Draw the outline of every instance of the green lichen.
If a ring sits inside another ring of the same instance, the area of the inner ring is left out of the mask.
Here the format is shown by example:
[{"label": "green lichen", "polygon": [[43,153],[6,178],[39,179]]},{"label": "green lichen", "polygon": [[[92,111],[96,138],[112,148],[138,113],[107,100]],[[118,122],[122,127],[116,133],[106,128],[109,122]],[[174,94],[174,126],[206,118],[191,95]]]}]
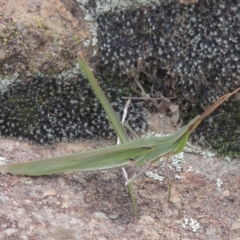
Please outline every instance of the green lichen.
[{"label": "green lichen", "polygon": [[44,24],[44,19],[38,16],[34,16],[33,18],[35,22],[37,28],[42,29],[47,29],[45,22]]},{"label": "green lichen", "polygon": [[202,145],[209,146],[220,155],[232,157],[236,157],[240,155],[240,101],[233,101],[235,102],[230,102],[226,104],[213,114],[207,119],[197,128],[194,137],[193,135],[193,140],[196,141]]},{"label": "green lichen", "polygon": [[[104,137],[110,137],[114,135],[114,132],[110,125],[100,104],[96,98],[88,82],[83,76],[80,75],[74,79],[68,79],[62,80],[51,78],[41,77],[37,77],[25,82],[17,82],[9,86],[9,90],[0,95],[0,136],[9,136],[28,139],[33,142],[37,142],[42,144],[46,144],[66,140],[72,141],[91,138]],[[111,79],[104,81],[100,78],[97,78],[116,112],[121,116],[126,102],[120,97],[125,96],[129,96],[129,90],[120,83]],[[131,127],[137,131],[146,127],[146,123],[142,116],[144,112],[141,104],[133,104],[128,113],[128,122]]]},{"label": "green lichen", "polygon": [[[240,101],[231,101],[226,103],[214,112],[206,119],[201,123],[194,133],[190,138],[190,140],[202,146],[209,147],[220,155],[223,156],[236,157],[240,155]],[[184,123],[188,122],[197,115],[200,115],[204,110],[200,107],[201,101],[199,101],[194,108],[190,107],[185,111],[183,115],[183,119]]]},{"label": "green lichen", "polygon": [[224,112],[216,114],[214,119],[214,123],[210,127],[208,137],[208,142],[216,152],[217,152],[221,155],[233,157],[235,157],[239,156],[240,152],[240,101],[235,101],[237,102],[232,102],[228,104],[228,106],[224,108]]}]

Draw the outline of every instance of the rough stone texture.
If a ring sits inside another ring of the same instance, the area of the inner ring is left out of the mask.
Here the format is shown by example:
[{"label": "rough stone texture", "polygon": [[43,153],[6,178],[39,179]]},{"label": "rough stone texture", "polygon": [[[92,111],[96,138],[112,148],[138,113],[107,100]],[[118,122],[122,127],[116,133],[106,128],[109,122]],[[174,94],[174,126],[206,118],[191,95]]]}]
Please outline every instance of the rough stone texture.
[{"label": "rough stone texture", "polygon": [[[69,79],[69,74],[79,74],[79,68],[75,73],[76,55],[77,51],[86,49],[89,56],[97,55],[97,47],[103,48],[100,61],[107,63],[102,68],[111,71],[115,68],[109,63],[120,64],[121,75],[130,66],[135,74],[136,60],[136,48],[132,48],[133,45],[144,49],[144,60],[149,61],[144,70],[148,70],[144,78],[150,83],[155,82],[156,88],[152,89],[153,98],[159,90],[165,97],[172,97],[182,106],[181,111],[186,113],[188,119],[200,113],[210,101],[214,101],[221,95],[239,85],[239,22],[239,3],[235,1],[227,1],[221,0],[221,4],[213,0],[189,1],[169,1],[161,6],[148,8],[151,5],[156,5],[156,1],[139,0],[133,1],[98,0],[94,1],[55,0],[47,1],[23,1],[3,0],[0,6],[0,13],[2,17],[0,21],[0,90],[7,90],[7,85],[17,80],[26,80],[26,76],[42,73],[44,75],[55,75],[60,72],[64,79]],[[200,128],[198,139],[204,138],[204,129],[208,132],[212,132],[211,146],[221,147],[220,153],[236,156],[239,152],[238,132],[240,131],[238,122],[229,123],[229,119],[224,119],[218,124],[204,126]],[[114,32],[118,31],[122,38],[122,43],[118,42],[115,48],[115,42],[107,43],[107,37],[98,43],[97,34],[98,24],[102,26],[102,35],[115,39]],[[109,22],[95,21],[99,15],[109,11],[113,11],[101,17]],[[111,27],[113,23],[117,26],[119,16],[130,20],[121,20],[120,28]],[[141,20],[140,28],[135,28],[134,19]],[[139,35],[130,39],[131,28]],[[226,111],[225,118],[237,119]],[[132,17],[135,11],[146,17]],[[127,60],[117,58],[119,54],[127,55]],[[215,137],[221,131],[220,139],[216,144]],[[158,54],[158,62],[151,61]],[[238,136],[227,134],[236,131]],[[232,144],[222,144],[230,139]],[[176,40],[172,37],[178,32]],[[125,60],[128,66],[122,66]],[[235,108],[239,112],[239,103]],[[115,7],[119,7],[118,11],[114,12]],[[194,109],[196,103],[201,105]],[[163,11],[162,14],[158,15],[158,11]],[[70,69],[67,73],[62,70]],[[126,39],[131,42],[126,44]],[[163,18],[159,22],[159,16]],[[162,28],[158,29],[159,23]],[[184,5],[176,4],[180,2]],[[100,58],[96,58],[97,63]],[[218,116],[222,116],[221,111]],[[151,91],[149,86],[148,93]]]},{"label": "rough stone texture", "polygon": [[[135,79],[137,70],[140,72],[139,82],[144,86],[146,91],[154,98],[160,93],[167,98],[173,99],[174,103],[179,105],[180,114],[186,123],[209,106],[221,96],[232,91],[240,86],[240,46],[239,42],[240,22],[240,3],[233,0],[228,1],[224,0],[219,1],[213,0],[201,0],[196,4],[187,6],[182,4],[165,2],[150,7],[140,8],[134,7],[126,10],[118,9],[102,14],[98,17],[100,50],[101,60],[99,70],[108,71],[122,78]],[[202,124],[196,131],[195,140],[202,144],[209,144],[222,155],[236,156],[240,153],[239,134],[240,129],[239,120],[239,102],[230,102],[213,113],[214,119],[207,118],[207,124]]]},{"label": "rough stone texture", "polygon": [[[95,20],[96,16],[102,13],[110,10],[116,7],[127,8],[152,5],[159,1],[148,1],[144,0],[130,1],[115,1],[109,0],[105,1],[99,0],[95,1],[81,0],[77,1],[73,0],[56,0],[44,1],[38,0],[34,1],[30,0],[23,1],[19,0],[3,0],[0,4],[0,63],[0,90],[5,91],[7,86],[16,80],[23,80],[29,75],[42,73],[44,75],[55,75],[67,69],[72,69],[76,61],[76,55],[79,50],[84,51],[86,56],[90,59],[97,54],[97,26]],[[182,1],[184,3],[195,2],[197,1]],[[93,60],[92,66],[96,65]]]},{"label": "rough stone texture", "polygon": [[[53,78],[49,79],[42,77],[34,78],[24,82],[18,82],[8,86],[9,90],[0,95],[0,136],[9,137],[15,137],[19,139],[27,139],[34,143],[47,144],[64,141],[76,141],[86,139],[114,137],[115,133],[110,125],[105,113],[99,101],[95,96],[89,83],[83,76],[80,75],[73,79],[69,76],[61,80]],[[128,88],[111,79],[108,81],[102,80],[99,76],[98,81],[103,90],[107,95],[115,112],[121,117],[123,113],[126,102],[126,100],[121,98],[130,94]],[[142,102],[134,102],[129,106],[127,115],[125,121],[130,125],[133,130],[137,131],[146,129],[147,125],[144,116],[145,111]]]},{"label": "rough stone texture", "polygon": [[0,68],[0,89],[3,90],[6,86],[17,78],[24,80],[27,75],[42,73],[50,75],[56,74],[66,69],[72,68],[76,61],[77,52],[80,50],[86,50],[82,43],[92,38],[87,23],[84,19],[85,14],[74,1],[69,0],[67,5],[58,0],[42,1],[38,0],[34,1],[30,0],[23,1],[19,0],[5,0],[0,2],[0,59],[1,63]]},{"label": "rough stone texture", "polygon": [[[185,162],[182,164],[181,179],[177,180],[173,178],[175,171],[171,169],[173,196],[177,194],[181,199],[181,203],[167,205],[167,178],[162,183],[143,175],[133,185],[139,212],[139,217],[134,219],[132,207],[121,170],[95,172],[59,174],[34,178],[5,175],[0,176],[0,185],[1,189],[0,198],[0,239],[23,240],[90,240],[109,239],[130,240],[134,239],[145,240],[159,239],[163,240],[190,239],[202,240],[219,239],[223,240],[236,239],[240,238],[239,218],[240,182],[239,177],[240,165],[239,161],[228,163],[215,157],[204,157],[204,155],[189,153],[184,153]],[[115,143],[108,141],[82,142],[78,144],[64,144],[60,143],[49,147],[30,145],[26,142],[7,139],[0,139],[0,156],[8,162],[21,162],[95,148]],[[157,164],[148,169],[164,176],[164,173]],[[222,198],[222,189],[230,189],[229,197]],[[223,183],[222,188],[216,187],[216,181],[220,177]],[[161,130],[174,129],[170,126],[162,125]],[[127,169],[130,177],[134,173],[134,169]],[[199,173],[188,172],[189,166]],[[155,127],[159,127],[157,118]]]},{"label": "rough stone texture", "polygon": [[[57,174],[52,176],[34,178],[5,175],[0,176],[0,185],[1,189],[0,198],[0,239],[17,239],[30,240],[47,239],[51,240],[80,239],[122,239],[126,240],[135,239],[143,240],[150,239],[200,239],[208,239],[238,240],[240,235],[239,226],[239,161],[228,163],[214,157],[205,157],[195,154],[186,154],[183,169],[180,180],[173,180],[175,203],[169,207],[167,200],[167,181],[157,182],[145,176],[137,180],[134,188],[137,199],[140,217],[134,222],[131,202],[124,184],[124,178],[119,170],[88,173]],[[76,14],[73,1],[52,1],[44,2],[38,1],[40,7],[35,6],[36,1],[9,1],[5,0],[0,3],[1,14],[5,17],[0,21],[1,32],[0,61],[2,69],[1,73],[5,76],[10,76],[5,82],[15,81],[19,73],[31,74],[40,71],[48,72],[48,66],[58,72],[76,62],[70,58],[70,53],[59,52],[59,45],[63,49],[67,46],[72,46],[71,51],[80,48],[78,43],[72,40],[72,32],[82,29],[70,14]],[[30,145],[26,142],[6,139],[0,139],[0,161],[17,162],[30,160],[99,147],[106,143],[100,142],[83,142],[79,144],[59,144],[48,147]],[[158,132],[165,131],[170,127],[163,125],[164,119],[158,118],[154,127]],[[230,192],[223,197],[221,189],[217,188],[215,181],[221,177],[224,189]],[[149,169],[164,175],[159,167]],[[187,171],[191,165],[198,174]],[[62,36],[55,28],[55,24],[63,31]],[[47,51],[54,54],[45,59]],[[83,34],[83,39],[92,38],[87,36]],[[57,35],[56,42],[51,40]],[[7,61],[8,65],[1,64]],[[106,144],[115,144],[111,141]],[[16,14],[11,14],[14,9]],[[87,4],[85,0],[80,2]],[[21,3],[24,7],[21,11]],[[23,15],[27,16],[25,21]],[[26,7],[28,11],[23,11]],[[172,175],[175,170],[171,170]],[[47,16],[48,20],[43,18]]]},{"label": "rough stone texture", "polygon": [[[144,7],[153,5],[161,2],[165,2],[165,0],[125,0],[121,1],[115,0],[75,0],[81,5],[79,6],[83,6],[86,8],[90,9],[91,12],[97,14],[97,15],[106,12],[113,10],[115,8],[126,9],[140,7]],[[170,0],[167,2],[179,2],[186,5],[192,4],[196,4],[199,0]]]},{"label": "rough stone texture", "polygon": [[5,59],[6,55],[6,53],[2,50],[0,50],[0,61],[3,61]]},{"label": "rough stone texture", "polygon": [[126,10],[119,9],[98,16],[99,32],[99,38],[101,42],[100,52],[102,65],[104,70],[111,71],[122,76],[135,77],[140,57],[142,64],[139,70],[142,73],[140,79],[144,83],[148,81],[152,83],[154,90],[160,90],[164,96],[177,98],[180,104],[186,109],[193,109],[193,104],[199,104],[203,108],[207,106],[210,102],[214,102],[222,95],[232,90],[239,85],[240,79],[240,69],[239,60],[240,48],[239,43],[240,17],[240,5],[232,1],[228,2],[224,0],[219,4],[213,0],[201,0],[198,4],[187,6],[175,3],[165,3],[159,4],[146,8],[133,8]]}]

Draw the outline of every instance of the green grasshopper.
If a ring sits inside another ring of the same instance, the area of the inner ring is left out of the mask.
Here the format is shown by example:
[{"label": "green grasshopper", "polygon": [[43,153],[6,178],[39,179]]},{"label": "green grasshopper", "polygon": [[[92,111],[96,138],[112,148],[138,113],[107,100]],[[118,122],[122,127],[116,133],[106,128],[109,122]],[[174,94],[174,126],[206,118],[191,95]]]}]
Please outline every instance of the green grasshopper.
[{"label": "green grasshopper", "polygon": [[8,164],[0,166],[0,173],[7,173],[31,176],[36,176],[47,175],[55,173],[75,171],[83,171],[102,170],[123,167],[130,167],[143,166],[149,163],[153,163],[163,156],[170,154],[177,154],[183,150],[188,140],[189,136],[202,120],[218,107],[223,102],[240,89],[240,88],[231,93],[227,94],[222,97],[200,116],[197,116],[186,125],[176,132],[170,135],[162,137],[155,137],[143,138],[123,143],[116,145],[89,151],[77,153],[61,156],[28,162]]},{"label": "green grasshopper", "polygon": [[79,171],[104,170],[114,168],[125,167],[144,166],[147,162],[152,163],[159,159],[160,157],[171,153],[176,154],[182,151],[190,134],[195,128],[196,124],[200,123],[200,116],[197,116],[187,125],[175,133],[171,135],[163,137],[153,137],[135,140],[117,145],[107,147],[85,152],[76,153],[59,157],[56,157],[29,162],[10,164],[0,166],[0,172],[4,173],[21,174],[19,175],[36,176],[47,175],[60,172]]},{"label": "green grasshopper", "polygon": [[[220,105],[239,90],[239,88],[232,92],[225,95],[220,98],[200,116],[199,114],[186,125],[176,132],[170,135],[162,137],[155,137],[145,138],[129,141],[128,137],[121,123],[106,97],[98,84],[86,62],[82,54],[79,54],[79,63],[93,88],[95,94],[101,103],[109,119],[122,142],[121,144],[84,152],[80,152],[63,156],[50,158],[28,162],[8,164],[0,166],[0,172],[14,174],[32,176],[37,176],[46,175],[63,172],[101,170],[124,167],[129,167],[148,166],[157,161],[161,157],[177,154],[183,150],[187,142],[190,135],[201,122],[206,117],[210,114]],[[136,176],[126,182],[128,183],[133,205],[134,203],[131,185],[136,178]]]},{"label": "green grasshopper", "polygon": [[[0,173],[8,173],[21,175],[34,176],[48,175],[55,173],[74,171],[85,171],[100,170],[124,167],[131,167],[142,166],[153,163],[161,157],[171,154],[177,154],[183,150],[188,140],[189,136],[205,117],[212,113],[216,108],[239,90],[239,88],[234,91],[234,92],[224,95],[209,108],[200,116],[198,115],[185,126],[176,132],[170,135],[162,137],[154,137],[137,139],[129,142],[125,131],[124,130],[113,109],[109,109],[108,107],[105,109],[109,118],[113,117],[114,119],[110,119],[114,127],[123,143],[116,145],[107,147],[85,152],[80,152],[63,156],[50,158],[28,162],[8,164],[0,166]],[[96,80],[87,65],[82,55],[80,55],[79,62],[86,74],[88,78]],[[101,95],[101,88],[97,85],[92,84],[97,88],[93,91],[101,96],[99,98],[103,96],[101,104],[106,107],[106,103],[111,106],[104,94]],[[122,135],[118,133],[122,131]]]}]

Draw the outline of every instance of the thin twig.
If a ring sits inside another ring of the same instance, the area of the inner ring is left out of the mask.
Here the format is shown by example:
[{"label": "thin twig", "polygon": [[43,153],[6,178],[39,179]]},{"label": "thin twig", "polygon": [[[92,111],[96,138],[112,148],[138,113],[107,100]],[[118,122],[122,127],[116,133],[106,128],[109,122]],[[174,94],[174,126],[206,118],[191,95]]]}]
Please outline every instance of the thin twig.
[{"label": "thin twig", "polygon": [[170,203],[171,191],[172,182],[171,181],[171,177],[168,166],[169,153],[166,158],[166,156],[163,157],[165,166],[165,171],[167,176],[168,182],[168,204]]},{"label": "thin twig", "polygon": [[185,144],[188,145],[190,147],[199,151],[200,151],[202,150],[198,147],[194,146],[188,142]]},{"label": "thin twig", "polygon": [[126,181],[125,186],[127,186],[135,181],[140,175],[146,171],[151,164],[152,162],[151,161],[147,161],[146,165],[136,174],[130,179]]},{"label": "thin twig", "polygon": [[[162,110],[165,109],[170,106],[171,103],[170,98],[165,98],[161,93],[162,97],[160,98],[152,98],[151,95],[146,93],[144,89],[139,82],[140,71],[145,73],[142,69],[143,60],[140,56],[140,58],[138,58],[137,69],[136,73],[134,77],[134,80],[137,85],[140,89],[141,91],[142,99],[146,100],[150,100],[153,104],[158,110]],[[158,103],[158,100],[162,100],[161,103]],[[151,92],[153,92],[153,89],[151,89]],[[150,76],[146,73],[148,77]]]},{"label": "thin twig", "polygon": [[140,138],[133,130],[127,123],[123,123],[123,125],[132,135],[135,139],[139,139]]},{"label": "thin twig", "polygon": [[224,112],[223,113],[215,114],[217,115],[210,117],[213,119],[222,115],[226,113]]},{"label": "thin twig", "polygon": [[138,59],[137,70],[135,75],[134,80],[140,89],[142,93],[142,96],[148,99],[151,97],[145,92],[145,91],[141,85],[138,80],[139,80],[139,76],[141,71],[143,61],[141,57],[139,58]]},{"label": "thin twig", "polygon": [[[130,98],[125,105],[123,112],[123,116],[122,117],[121,123],[124,123],[127,116],[128,109],[131,103],[131,102]],[[118,136],[117,143],[118,145],[120,142],[120,140]]]},{"label": "thin twig", "polygon": [[144,97],[120,97],[124,99],[139,100],[154,100],[152,99],[157,100],[161,100],[164,98],[158,98]]},{"label": "thin twig", "polygon": [[[136,217],[138,213],[138,211],[134,195],[132,184],[129,184],[128,187],[129,192],[133,206],[133,208],[135,216]],[[131,103],[131,101],[129,98],[126,104],[124,109],[122,118],[121,122],[122,124],[124,123],[127,116],[128,109]],[[127,182],[128,180],[129,182],[128,178],[128,174],[125,169],[126,168],[122,167],[123,174]],[[117,142],[118,145],[120,143],[120,139],[118,137]]]},{"label": "thin twig", "polygon": [[[121,123],[125,123],[124,122],[127,116],[128,109],[131,103],[131,100],[129,99],[126,104],[124,109],[122,118]],[[126,168],[122,168],[123,174],[126,180],[128,181],[128,175],[125,169]],[[117,140],[117,144],[120,144],[120,139],[118,136]]]}]

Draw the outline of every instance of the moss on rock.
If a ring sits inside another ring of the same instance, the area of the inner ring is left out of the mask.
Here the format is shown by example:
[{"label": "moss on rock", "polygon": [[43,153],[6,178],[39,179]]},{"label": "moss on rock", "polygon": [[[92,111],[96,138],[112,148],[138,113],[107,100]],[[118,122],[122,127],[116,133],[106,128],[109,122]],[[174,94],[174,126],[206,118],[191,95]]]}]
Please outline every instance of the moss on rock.
[{"label": "moss on rock", "polygon": [[197,131],[197,135],[200,136],[202,135],[201,132],[206,136],[204,138],[207,144],[211,146],[215,151],[221,155],[226,156],[235,157],[239,156],[240,150],[240,101],[234,101],[236,102],[231,102],[222,107],[222,109],[216,112],[216,114],[211,118],[203,123]]},{"label": "moss on rock", "polygon": [[[240,56],[239,33],[239,17],[240,5],[234,0],[227,1],[223,0],[218,1],[212,0],[199,0],[196,4],[185,5],[175,1],[171,2],[164,1],[149,7],[131,8],[126,10],[116,9],[98,16],[99,36],[101,60],[101,67],[118,73],[128,79],[133,79],[137,69],[139,57],[143,62],[141,70],[149,80],[151,89],[159,92],[168,98],[173,98],[175,103],[179,104],[182,116],[188,120],[201,113],[221,96],[232,91],[240,86],[240,66],[239,62]],[[223,130],[211,129],[211,125],[202,124],[200,135],[205,137],[203,143],[207,142],[220,153],[227,154],[228,150],[230,155],[240,154],[240,143],[230,144],[228,138],[224,137],[230,129],[238,131],[239,121],[226,117],[218,122],[219,118],[214,116],[214,124],[223,125]],[[232,109],[232,118],[236,117],[238,109]],[[218,134],[218,138],[220,143],[215,143],[214,137]],[[226,107],[225,115],[230,115],[230,110]],[[224,140],[224,150],[219,150]],[[230,146],[236,146],[232,151]],[[213,139],[208,141],[208,136]],[[222,139],[220,133],[224,134]]]},{"label": "moss on rock", "polygon": [[[66,140],[72,141],[82,139],[100,137],[110,137],[114,135],[114,132],[110,125],[100,104],[94,95],[88,82],[83,76],[79,75],[77,79],[65,80],[63,81],[52,78],[37,77],[25,82],[20,82],[12,84],[9,89],[0,95],[0,135],[31,139],[29,140],[43,144]],[[125,102],[121,97],[130,95],[129,91],[116,81],[108,80],[104,81],[100,79],[100,83],[116,112],[121,115],[123,111]],[[141,103],[134,103],[129,110],[127,120],[130,126],[136,130],[144,129],[147,125],[143,117],[144,111],[143,107]]]}]

